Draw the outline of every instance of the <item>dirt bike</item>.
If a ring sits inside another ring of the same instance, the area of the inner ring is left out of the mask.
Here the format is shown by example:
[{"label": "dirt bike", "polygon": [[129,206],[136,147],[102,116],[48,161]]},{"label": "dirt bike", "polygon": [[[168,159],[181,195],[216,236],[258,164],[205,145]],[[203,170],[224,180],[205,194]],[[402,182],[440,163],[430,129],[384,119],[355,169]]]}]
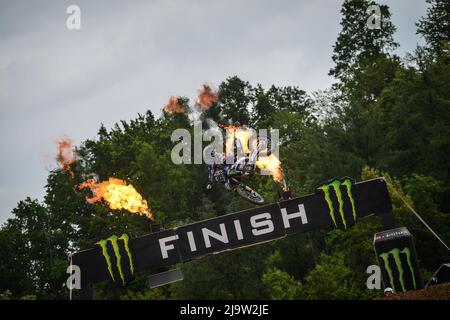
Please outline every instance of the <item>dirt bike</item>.
[{"label": "dirt bike", "polygon": [[[235,191],[240,196],[246,200],[256,204],[264,204],[265,201],[262,195],[257,192],[242,182],[242,179],[248,178],[252,173],[247,169],[243,170],[236,170],[232,175],[228,174],[229,187],[230,191]],[[227,179],[227,175],[224,168],[218,168],[215,173],[214,176],[215,181],[221,183],[226,183]]]},{"label": "dirt bike", "polygon": [[213,176],[215,181],[217,182],[226,184],[227,179],[229,183],[228,185],[229,191],[235,191],[240,196],[246,200],[255,204],[263,205],[265,201],[263,196],[242,182],[242,180],[249,178],[254,172],[256,168],[255,161],[258,153],[264,146],[263,144],[259,144],[255,151],[249,157],[242,157],[234,164],[230,168],[226,169],[224,165],[219,165]]}]

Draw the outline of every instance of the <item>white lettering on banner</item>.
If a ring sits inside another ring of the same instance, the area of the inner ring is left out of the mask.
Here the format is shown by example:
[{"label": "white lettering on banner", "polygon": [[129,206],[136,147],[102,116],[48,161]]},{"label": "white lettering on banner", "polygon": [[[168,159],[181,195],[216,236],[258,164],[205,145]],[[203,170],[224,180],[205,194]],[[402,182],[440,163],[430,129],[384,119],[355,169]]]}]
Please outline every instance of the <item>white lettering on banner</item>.
[{"label": "white lettering on banner", "polygon": [[[252,232],[253,235],[257,236],[273,232],[274,231],[274,227],[273,222],[272,222],[270,213],[263,213],[251,217],[250,220],[251,226],[253,227]],[[261,219],[265,219],[261,221],[259,221]],[[262,228],[263,229],[258,229],[258,228]]]},{"label": "white lettering on banner", "polygon": [[241,225],[239,220],[234,220],[234,222],[237,238],[238,240],[242,240],[243,239],[243,235]]},{"label": "white lettering on banner", "polygon": [[193,252],[197,251],[197,250],[194,237],[193,238],[193,233],[194,232],[191,231],[187,232],[187,235],[190,247],[191,252]]},{"label": "white lettering on banner", "polygon": [[[234,219],[233,224],[226,227],[225,223],[221,223],[218,225],[220,229],[220,233],[215,232],[205,227],[201,229],[205,247],[210,248],[212,247],[211,238],[215,239],[225,244],[229,243],[229,236],[227,232],[234,227],[234,231],[238,240],[244,240],[244,235],[248,237],[251,234],[249,230],[247,234],[243,232],[240,219]],[[271,213],[267,212],[252,215],[248,218],[250,223],[252,236],[259,236],[272,233],[275,231],[275,225]],[[307,224],[308,221],[304,204],[298,204],[298,212],[288,213],[287,212],[286,208],[281,208],[281,212],[284,228],[287,229],[291,227],[290,221],[297,218],[300,218],[302,224]],[[179,239],[178,235],[171,236],[159,239],[162,258],[167,260],[169,251],[175,249],[175,243],[169,243]],[[190,251],[194,252],[198,251],[197,244],[194,235],[195,231],[186,231],[186,234]],[[197,235],[197,242],[198,240],[200,235]],[[231,224],[231,221],[226,223]]]},{"label": "white lettering on banner", "polygon": [[172,244],[167,245],[167,242],[178,240],[178,235],[173,235],[175,236],[171,236],[159,239],[159,242],[162,255],[163,259],[167,259],[168,257],[168,250],[172,250],[174,249],[174,245]]},{"label": "white lettering on banner", "polygon": [[281,211],[284,225],[285,229],[290,228],[290,224],[289,220],[300,217],[301,219],[302,224],[307,224],[308,222],[305,209],[303,204],[299,204],[298,206],[299,210],[298,212],[293,212],[295,213],[288,214],[286,208],[281,208]]},{"label": "white lettering on banner", "polygon": [[224,243],[228,243],[229,242],[227,233],[226,232],[225,224],[221,222],[220,227],[221,233],[219,234],[210,230],[206,228],[202,228],[202,231],[205,243],[206,248],[211,248],[210,237],[220,241]]}]

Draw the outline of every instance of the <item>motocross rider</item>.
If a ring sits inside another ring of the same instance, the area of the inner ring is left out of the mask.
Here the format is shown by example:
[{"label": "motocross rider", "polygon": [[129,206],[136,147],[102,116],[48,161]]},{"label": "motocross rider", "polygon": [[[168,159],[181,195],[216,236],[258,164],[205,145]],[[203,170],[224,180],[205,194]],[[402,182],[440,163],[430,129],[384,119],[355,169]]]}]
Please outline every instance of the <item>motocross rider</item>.
[{"label": "motocross rider", "polygon": [[[212,184],[214,180],[214,177],[217,171],[219,164],[223,164],[223,174],[224,174],[223,178],[226,190],[231,191],[230,177],[241,174],[243,169],[243,164],[239,162],[239,161],[233,164],[229,164],[225,163],[227,158],[223,156],[223,154],[216,153],[214,149],[211,152],[211,156],[213,159],[213,163],[208,166],[208,183],[206,187],[209,191],[212,187]],[[235,147],[235,154],[239,146],[236,145],[240,145],[240,141],[237,140]]]},{"label": "motocross rider", "polygon": [[[213,163],[208,165],[208,183],[206,187],[209,191],[212,187],[212,184],[214,180],[215,175],[217,171],[218,167],[219,164],[223,164],[224,162],[223,156],[215,152],[215,150],[211,150],[211,156],[213,159]],[[228,172],[230,169],[231,165],[225,164],[224,163],[223,171],[224,175],[223,180],[224,178],[225,187],[228,191],[231,190],[230,179],[230,175],[229,177]]]}]

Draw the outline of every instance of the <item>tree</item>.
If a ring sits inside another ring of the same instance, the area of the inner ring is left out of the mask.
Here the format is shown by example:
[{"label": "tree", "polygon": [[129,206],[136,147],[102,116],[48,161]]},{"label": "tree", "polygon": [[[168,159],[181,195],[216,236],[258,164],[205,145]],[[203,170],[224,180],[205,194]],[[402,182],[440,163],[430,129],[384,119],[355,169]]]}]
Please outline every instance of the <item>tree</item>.
[{"label": "tree", "polygon": [[14,218],[9,219],[0,232],[2,250],[1,279],[1,287],[10,289],[13,296],[17,298],[33,293],[42,298],[62,298],[60,289],[64,279],[65,267],[67,260],[57,239],[53,237],[52,226],[52,218],[47,209],[36,200],[26,199],[18,203],[17,207],[13,210]]},{"label": "tree", "polygon": [[360,297],[360,292],[358,289],[358,284],[351,280],[352,278],[353,272],[345,263],[345,258],[343,253],[336,253],[332,255],[321,254],[319,262],[304,280],[304,298],[309,299],[356,299]]},{"label": "tree", "polygon": [[416,24],[417,28],[417,34],[423,36],[428,44],[434,52],[439,53],[446,45],[448,51],[448,44],[450,40],[450,0],[427,0],[426,2],[431,5],[427,10],[426,16],[421,18]]},{"label": "tree", "polygon": [[389,8],[385,5],[380,5],[381,25],[379,29],[369,29],[366,24],[369,17],[368,7],[377,3],[363,0],[348,0],[343,3],[342,10],[342,29],[334,46],[333,60],[336,66],[329,72],[340,81],[333,86],[332,97],[328,99],[331,111],[320,123],[325,136],[323,145],[327,148],[323,153],[330,157],[339,154],[333,163],[330,177],[337,175],[350,175],[357,176],[365,165],[374,166],[378,165],[386,137],[381,128],[385,121],[386,111],[379,106],[377,102],[385,87],[392,81],[401,65],[398,57],[389,53],[399,45],[392,40],[395,27],[390,20]]},{"label": "tree", "polygon": [[357,62],[363,59],[369,59],[395,49],[398,45],[393,39],[393,35],[396,29],[390,20],[390,14],[388,6],[384,5],[379,6],[381,14],[381,28],[371,30],[367,28],[367,21],[369,17],[367,10],[370,5],[377,4],[373,1],[361,0],[346,0],[343,4],[341,11],[342,17],[341,23],[342,29],[333,48],[334,48],[332,58],[336,66],[330,70],[329,74],[345,82],[351,75],[351,68],[355,66]]},{"label": "tree", "polygon": [[405,176],[412,173],[430,175],[441,181],[448,181],[450,172],[449,162],[450,146],[449,142],[450,132],[448,125],[450,118],[448,111],[450,106],[450,96],[447,84],[450,80],[450,53],[444,53],[436,60],[427,52],[419,48],[414,55],[410,56],[411,65],[400,69],[393,80],[386,85],[377,103],[380,109],[384,111],[383,122],[379,130],[385,135],[383,152],[384,156],[382,166],[396,176]]},{"label": "tree", "polygon": [[266,286],[272,300],[291,300],[298,299],[301,295],[302,285],[287,273],[275,268],[270,268],[263,274],[262,279],[262,283]]},{"label": "tree", "polygon": [[249,125],[250,117],[250,111],[249,111],[251,100],[250,91],[251,93],[251,87],[249,83],[238,78],[235,76],[229,78],[219,86],[219,94],[220,100],[219,104],[222,111],[223,121],[233,124],[238,122],[242,125],[245,124]]}]

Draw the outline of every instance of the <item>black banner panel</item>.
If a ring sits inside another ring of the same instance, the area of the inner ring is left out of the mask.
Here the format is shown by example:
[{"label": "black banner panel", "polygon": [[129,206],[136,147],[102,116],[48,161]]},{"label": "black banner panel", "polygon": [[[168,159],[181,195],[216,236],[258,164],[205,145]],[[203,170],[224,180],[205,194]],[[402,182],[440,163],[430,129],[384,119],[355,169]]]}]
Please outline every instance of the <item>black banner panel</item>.
[{"label": "black banner panel", "polygon": [[96,247],[92,249],[83,251],[73,255],[72,262],[75,265],[79,266],[82,274],[81,279],[82,285],[107,280],[111,280],[117,283],[124,285],[130,281],[134,276],[134,271],[135,265],[132,253],[128,245],[128,237],[124,235],[120,237],[112,236],[110,238],[98,242]]},{"label": "black banner panel", "polygon": [[381,215],[390,212],[391,204],[385,181],[381,178],[358,183],[349,178],[331,180],[317,188],[316,193],[302,197],[254,208],[209,219],[172,229],[169,229],[129,240],[127,235],[113,236],[97,243],[95,248],[77,253],[73,257],[73,263],[81,268],[83,283],[92,283],[110,279],[119,284],[125,284],[134,276],[135,272],[152,271],[162,267],[184,262],[210,254],[248,246],[312,230],[334,228],[346,230],[361,218],[373,214]]},{"label": "black banner panel", "polygon": [[179,246],[178,236],[175,233],[175,229],[169,229],[130,240],[131,244],[130,246],[135,253],[136,268],[138,271],[153,270],[161,267],[175,264],[181,262],[181,258],[178,250]]},{"label": "black banner panel", "polygon": [[81,285],[83,289],[86,285],[86,284],[103,281],[110,279],[110,275],[108,273],[108,269],[104,258],[101,251],[100,247],[95,247],[95,248],[79,252],[74,255],[73,254],[72,263],[80,267],[81,275]]},{"label": "black banner panel", "polygon": [[279,208],[285,230],[286,235],[291,235],[317,229],[331,228],[332,222],[328,212],[328,206],[321,198],[314,194],[312,195],[285,201],[279,203]]},{"label": "black banner panel", "polygon": [[285,236],[285,230],[279,208],[277,204],[272,204],[222,216],[177,228],[175,232],[179,237],[180,252],[183,262],[206,255],[271,240]]},{"label": "black banner panel", "polygon": [[386,181],[383,179],[378,178],[376,179],[370,180],[354,184],[354,198],[357,199],[356,203],[357,210],[361,216],[365,216],[376,213],[376,214],[381,215],[386,213],[390,213],[392,209],[390,196],[387,188]]},{"label": "black banner panel", "polygon": [[377,259],[381,272],[385,288],[390,288],[397,292],[404,292],[408,290],[415,290],[423,288],[423,284],[419,270],[418,260],[412,236],[406,227],[403,227],[376,233],[374,237],[374,245]]}]

